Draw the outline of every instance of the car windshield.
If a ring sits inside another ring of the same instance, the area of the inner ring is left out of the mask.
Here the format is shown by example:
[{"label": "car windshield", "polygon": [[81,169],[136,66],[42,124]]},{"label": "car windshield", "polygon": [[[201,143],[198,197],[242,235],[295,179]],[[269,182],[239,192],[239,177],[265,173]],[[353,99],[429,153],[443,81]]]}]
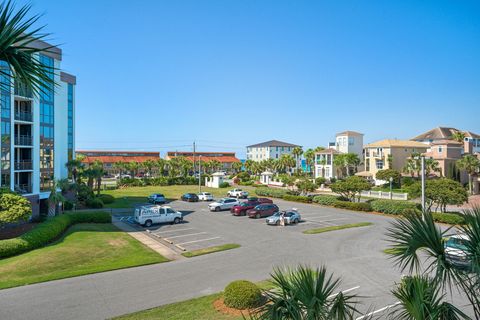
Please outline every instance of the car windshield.
[{"label": "car windshield", "polygon": [[277,212],[272,215],[273,216],[278,217],[282,214],[279,212]]},{"label": "car windshield", "polygon": [[468,240],[464,239],[456,238],[449,238],[446,244],[447,247],[463,250],[467,250],[467,248]]}]

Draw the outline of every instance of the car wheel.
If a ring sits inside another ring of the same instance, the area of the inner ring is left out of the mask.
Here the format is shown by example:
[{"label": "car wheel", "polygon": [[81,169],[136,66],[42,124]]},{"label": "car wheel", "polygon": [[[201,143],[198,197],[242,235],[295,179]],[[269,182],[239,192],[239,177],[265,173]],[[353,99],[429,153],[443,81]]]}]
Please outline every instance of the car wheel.
[{"label": "car wheel", "polygon": [[256,219],[259,219],[260,218],[260,214],[257,213],[255,216]]},{"label": "car wheel", "polygon": [[173,223],[176,224],[180,223],[180,217],[179,219],[178,217],[174,219]]},{"label": "car wheel", "polygon": [[220,207],[218,205],[215,209],[216,212],[219,212],[220,211]]},{"label": "car wheel", "polygon": [[144,224],[145,227],[151,227],[152,223],[152,221],[150,220],[146,220]]},{"label": "car wheel", "polygon": [[280,225],[280,221],[278,219],[275,224],[277,225],[275,226],[279,226]]},{"label": "car wheel", "polygon": [[293,224],[298,224],[299,222],[299,220],[297,218],[293,220]]}]

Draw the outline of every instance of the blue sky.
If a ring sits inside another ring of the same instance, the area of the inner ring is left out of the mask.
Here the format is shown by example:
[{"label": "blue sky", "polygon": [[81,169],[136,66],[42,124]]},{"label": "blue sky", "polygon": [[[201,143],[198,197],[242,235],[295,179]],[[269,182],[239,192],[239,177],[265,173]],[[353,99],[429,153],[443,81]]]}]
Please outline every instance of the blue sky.
[{"label": "blue sky", "polygon": [[328,144],[337,132],[351,130],[364,132],[366,142],[387,138],[409,138],[437,126],[451,126],[480,133],[480,1],[224,1],[112,1],[73,1],[35,0],[32,12],[44,14],[42,21],[54,35],[54,42],[62,44],[64,55],[63,68],[78,77],[76,104],[76,149],[143,150],[149,151],[190,150],[194,139],[202,151],[235,151],[243,158],[246,145],[276,139],[311,147]]}]

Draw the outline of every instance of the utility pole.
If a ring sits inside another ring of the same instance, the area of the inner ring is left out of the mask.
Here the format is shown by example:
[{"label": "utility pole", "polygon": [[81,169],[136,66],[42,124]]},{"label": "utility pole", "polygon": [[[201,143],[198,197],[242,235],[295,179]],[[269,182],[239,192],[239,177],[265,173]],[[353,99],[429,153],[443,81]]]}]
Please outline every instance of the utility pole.
[{"label": "utility pole", "polygon": [[425,218],[424,214],[425,214],[425,174],[425,156],[422,155],[421,158],[421,197],[422,211],[422,215],[423,219]]},{"label": "utility pole", "polygon": [[195,176],[196,167],[195,154],[196,148],[196,144],[194,140],[193,145],[193,167],[194,174]]},{"label": "utility pole", "polygon": [[198,174],[199,180],[199,193],[201,193],[201,154],[199,157],[199,170]]}]

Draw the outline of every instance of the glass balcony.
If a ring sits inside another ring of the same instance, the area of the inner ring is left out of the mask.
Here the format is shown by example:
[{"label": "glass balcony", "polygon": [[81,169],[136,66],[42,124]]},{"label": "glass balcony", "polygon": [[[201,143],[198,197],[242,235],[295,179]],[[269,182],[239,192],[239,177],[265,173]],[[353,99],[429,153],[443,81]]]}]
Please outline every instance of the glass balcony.
[{"label": "glass balcony", "polygon": [[15,85],[14,90],[14,94],[18,96],[29,98],[33,98],[33,94],[32,89],[21,83],[16,82]]},{"label": "glass balcony", "polygon": [[32,186],[29,184],[16,184],[15,187],[15,191],[21,194],[25,194],[32,193]]},{"label": "glass balcony", "polygon": [[15,120],[21,121],[32,122],[33,120],[33,114],[28,112],[16,112],[15,115]]},{"label": "glass balcony", "polygon": [[33,166],[32,161],[30,160],[21,160],[14,163],[14,169],[17,170],[32,170]]},{"label": "glass balcony", "polygon": [[32,136],[26,135],[16,135],[15,138],[15,145],[30,146],[34,145],[33,144],[33,140]]}]

